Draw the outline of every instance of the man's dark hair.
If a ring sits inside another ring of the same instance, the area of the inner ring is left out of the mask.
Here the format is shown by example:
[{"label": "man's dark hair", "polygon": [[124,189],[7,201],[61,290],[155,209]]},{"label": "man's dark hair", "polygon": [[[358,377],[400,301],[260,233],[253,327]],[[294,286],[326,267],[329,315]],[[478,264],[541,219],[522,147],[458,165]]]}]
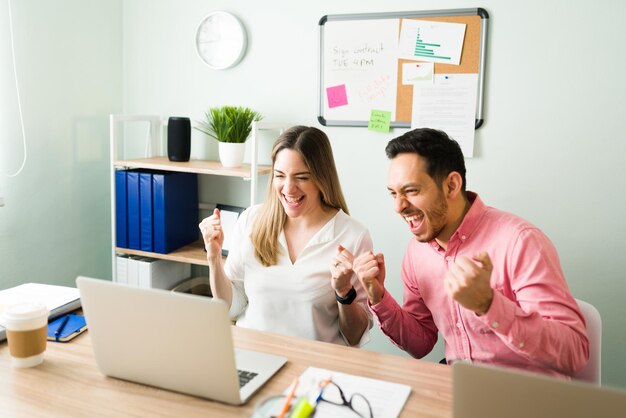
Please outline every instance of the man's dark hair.
[{"label": "man's dark hair", "polygon": [[427,161],[427,174],[440,186],[449,173],[455,171],[461,175],[462,181],[462,191],[465,195],[466,185],[466,170],[462,151],[458,143],[442,131],[428,128],[418,128],[410,131],[398,137],[391,140],[387,145],[385,149],[386,154],[389,159],[394,159],[398,154],[407,153],[416,153]]}]

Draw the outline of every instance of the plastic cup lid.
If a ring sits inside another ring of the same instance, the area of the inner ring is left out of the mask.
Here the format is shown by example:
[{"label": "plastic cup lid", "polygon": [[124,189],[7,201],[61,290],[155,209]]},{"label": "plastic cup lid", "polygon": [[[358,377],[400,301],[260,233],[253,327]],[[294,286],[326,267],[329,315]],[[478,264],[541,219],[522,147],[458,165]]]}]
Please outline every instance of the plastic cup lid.
[{"label": "plastic cup lid", "polygon": [[6,306],[2,314],[5,320],[16,321],[23,321],[35,319],[44,316],[48,316],[49,312],[46,306],[42,303],[30,302],[21,302],[7,306]]}]

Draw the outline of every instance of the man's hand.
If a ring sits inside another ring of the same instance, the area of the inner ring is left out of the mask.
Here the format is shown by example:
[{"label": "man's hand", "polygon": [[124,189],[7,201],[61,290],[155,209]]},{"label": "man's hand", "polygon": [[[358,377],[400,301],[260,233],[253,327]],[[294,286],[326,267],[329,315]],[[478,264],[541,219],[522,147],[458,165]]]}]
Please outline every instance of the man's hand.
[{"label": "man's hand", "polygon": [[493,268],[490,258],[486,252],[481,252],[470,259],[466,257],[459,257],[456,262],[450,265],[445,278],[444,286],[449,296],[455,300],[462,306],[480,315],[486,314],[491,304],[493,297],[493,291],[490,284],[490,279]]},{"label": "man's hand", "polygon": [[384,257],[382,253],[376,254],[370,251],[368,251],[354,259],[353,264],[353,269],[367,293],[370,304],[374,305],[380,302],[384,293],[385,267]]}]

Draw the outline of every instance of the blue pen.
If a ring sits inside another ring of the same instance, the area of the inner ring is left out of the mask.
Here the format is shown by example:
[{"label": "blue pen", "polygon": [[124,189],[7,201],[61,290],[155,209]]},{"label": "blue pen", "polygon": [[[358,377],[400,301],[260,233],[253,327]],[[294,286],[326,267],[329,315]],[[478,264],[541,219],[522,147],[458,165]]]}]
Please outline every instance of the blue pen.
[{"label": "blue pen", "polygon": [[66,315],[57,329],[54,334],[55,336],[55,340],[58,341],[59,339],[59,337],[63,331],[70,317],[70,315]]}]

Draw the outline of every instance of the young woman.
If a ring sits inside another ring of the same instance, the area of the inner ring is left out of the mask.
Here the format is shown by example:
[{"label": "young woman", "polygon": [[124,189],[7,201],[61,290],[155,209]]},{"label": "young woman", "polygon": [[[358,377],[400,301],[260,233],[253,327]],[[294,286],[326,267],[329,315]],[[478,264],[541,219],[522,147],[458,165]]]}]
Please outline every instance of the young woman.
[{"label": "young woman", "polygon": [[286,131],[277,139],[272,152],[272,172],[265,203],[248,208],[240,215],[230,242],[229,254],[225,263],[220,255],[224,238],[218,210],[200,223],[209,265],[211,290],[214,296],[224,300],[230,307],[230,315],[239,326],[346,345],[360,345],[368,341],[368,333],[371,326],[371,315],[366,305],[366,293],[352,271],[352,258],[372,249],[372,242],[367,229],[350,217],[341,189],[329,140],[323,132],[313,127],[295,126]]}]

